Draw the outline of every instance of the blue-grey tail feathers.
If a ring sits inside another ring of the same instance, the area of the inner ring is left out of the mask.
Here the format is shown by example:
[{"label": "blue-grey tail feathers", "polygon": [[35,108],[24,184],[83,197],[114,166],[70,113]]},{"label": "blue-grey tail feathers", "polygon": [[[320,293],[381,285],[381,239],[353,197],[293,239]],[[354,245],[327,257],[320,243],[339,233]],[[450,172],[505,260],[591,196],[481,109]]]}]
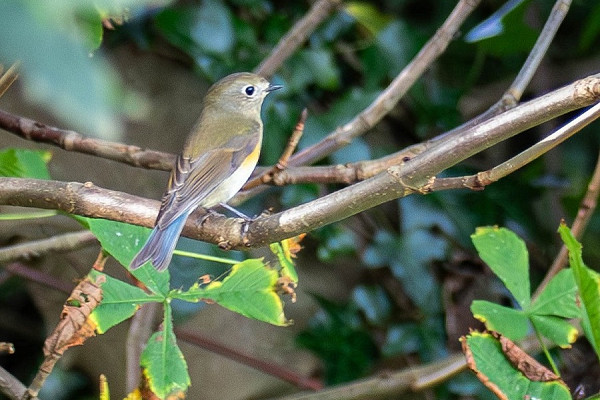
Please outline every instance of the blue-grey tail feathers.
[{"label": "blue-grey tail feathers", "polygon": [[156,270],[161,271],[165,270],[169,265],[180,234],[189,215],[186,213],[177,218],[168,226],[162,229],[157,226],[154,228],[146,243],[134,258],[130,264],[130,269],[133,270],[138,268],[148,261],[150,261]]}]

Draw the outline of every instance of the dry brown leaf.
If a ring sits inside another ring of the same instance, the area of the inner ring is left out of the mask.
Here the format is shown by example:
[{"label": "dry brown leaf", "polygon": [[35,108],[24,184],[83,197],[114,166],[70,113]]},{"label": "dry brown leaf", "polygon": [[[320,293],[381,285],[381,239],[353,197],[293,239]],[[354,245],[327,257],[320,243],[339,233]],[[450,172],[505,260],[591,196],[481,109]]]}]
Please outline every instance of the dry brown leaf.
[{"label": "dry brown leaf", "polygon": [[83,344],[86,339],[95,335],[95,324],[88,319],[89,315],[98,305],[102,299],[102,290],[100,286],[106,278],[99,276],[93,283],[88,276],[77,285],[65,303],[59,323],[52,333],[46,340],[44,344],[44,353],[47,358],[52,355],[60,356],[70,347]]},{"label": "dry brown leaf", "polygon": [[537,361],[518,346],[511,340],[496,332],[492,331],[491,334],[500,342],[503,352],[512,365],[532,381],[546,382],[553,381],[561,381],[560,377],[550,370],[545,366]]},{"label": "dry brown leaf", "polygon": [[465,336],[463,336],[458,340],[460,340],[465,357],[468,368],[472,370],[480,381],[501,400],[509,400],[505,393],[498,387],[495,383],[491,382],[487,376],[477,369],[476,363],[473,357],[473,355],[470,349]]}]

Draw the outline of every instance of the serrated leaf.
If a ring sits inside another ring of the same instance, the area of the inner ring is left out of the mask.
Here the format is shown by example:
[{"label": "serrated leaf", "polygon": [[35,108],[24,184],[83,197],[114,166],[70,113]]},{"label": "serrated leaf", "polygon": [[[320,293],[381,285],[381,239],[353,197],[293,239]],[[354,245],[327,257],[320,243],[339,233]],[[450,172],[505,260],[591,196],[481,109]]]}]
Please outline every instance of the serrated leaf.
[{"label": "serrated leaf", "polygon": [[528,308],[530,301],[530,291],[529,270],[528,253],[524,242],[514,233],[506,228],[490,227],[477,227],[475,234],[471,235],[472,240],[481,258],[500,279],[515,298],[519,304],[523,309]]},{"label": "serrated leaf", "polygon": [[89,275],[93,280],[99,276],[103,276],[105,280],[101,285],[103,293],[103,299],[99,306],[95,308],[90,317],[96,324],[96,333],[102,334],[112,327],[129,318],[136,312],[140,304],[151,302],[161,301],[164,299],[159,296],[151,296],[139,288],[126,283],[99,272],[95,271],[91,271]]},{"label": "serrated leaf", "polygon": [[152,392],[162,399],[172,396],[175,398],[182,398],[184,397],[176,397],[184,394],[191,382],[187,369],[187,365],[182,353],[177,345],[173,327],[170,304],[166,303],[164,309],[164,318],[162,326],[162,330],[153,334],[148,343],[141,356],[141,361],[142,371]]},{"label": "serrated leaf", "polygon": [[53,155],[47,151],[39,151],[23,149],[17,149],[11,148],[0,151],[0,176],[9,177],[31,178],[42,179],[50,179],[50,175],[47,168],[47,164]]},{"label": "serrated leaf", "polygon": [[519,340],[524,338],[529,332],[529,322],[527,316],[521,311],[506,307],[486,301],[480,300],[473,300],[471,307],[471,311],[476,319],[484,323],[487,329],[499,332],[512,340]]},{"label": "serrated leaf", "polygon": [[[97,237],[101,244],[103,249],[112,256],[124,266],[128,267],[131,261],[145,242],[151,231],[147,228],[141,227],[123,223],[100,219],[87,218],[86,221],[89,228],[93,234]],[[139,280],[144,283],[149,290],[156,294],[166,297],[169,291],[169,282],[170,276],[168,271],[160,272],[156,271],[148,262],[147,264],[138,269],[130,272]]]},{"label": "serrated leaf", "polygon": [[476,374],[482,383],[491,390],[501,399],[527,399],[560,400],[571,400],[570,392],[567,386],[561,381],[533,381],[527,378],[511,364],[505,356],[498,341],[488,333],[473,332],[469,335],[461,338],[468,365]]},{"label": "serrated leaf", "polygon": [[572,269],[564,269],[557,274],[548,284],[540,294],[528,311],[530,314],[543,315],[550,315],[567,318],[577,318],[581,316],[581,309],[578,305],[577,296],[577,286],[574,279]]},{"label": "serrated leaf", "polygon": [[585,334],[592,346],[600,360],[600,275],[594,271],[585,266],[582,257],[582,246],[575,238],[568,227],[562,222],[558,230],[561,238],[569,250],[569,261],[579,292],[583,314],[582,323]]},{"label": "serrated leaf", "polygon": [[226,308],[239,313],[247,317],[282,326],[289,324],[283,313],[283,304],[276,290],[276,284],[278,277],[277,271],[271,269],[265,266],[262,259],[248,259],[233,266],[229,275],[221,281],[215,281],[202,287],[198,284],[193,285],[188,291],[174,291],[169,295],[174,298],[178,298],[186,301],[195,302],[202,300],[211,300]]}]

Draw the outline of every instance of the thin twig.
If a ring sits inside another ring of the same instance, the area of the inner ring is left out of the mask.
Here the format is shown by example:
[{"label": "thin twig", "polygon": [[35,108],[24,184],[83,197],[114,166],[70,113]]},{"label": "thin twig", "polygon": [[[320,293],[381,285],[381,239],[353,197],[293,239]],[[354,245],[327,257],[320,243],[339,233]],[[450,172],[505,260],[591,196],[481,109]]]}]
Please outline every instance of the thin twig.
[{"label": "thin twig", "polygon": [[55,128],[27,118],[14,115],[0,109],[0,128],[17,135],[27,140],[54,145],[65,150],[78,152],[104,158],[138,167],[170,171],[175,161],[175,155],[151,150],[144,150],[139,147],[98,139],[88,138],[74,131]]},{"label": "thin twig", "polygon": [[187,330],[176,328],[175,331],[177,338],[215,353],[273,376],[290,383],[301,389],[310,390],[318,390],[323,387],[322,383],[316,379],[304,377],[285,367],[261,360],[243,353],[237,350],[222,345],[212,340],[187,331]]},{"label": "thin twig", "polygon": [[242,190],[248,190],[257,186],[268,183],[273,180],[275,175],[287,168],[288,162],[289,159],[295,150],[304,131],[305,122],[308,114],[307,108],[304,108],[292,134],[289,139],[287,145],[275,166],[262,172],[245,184]]},{"label": "thin twig", "polygon": [[19,276],[28,280],[63,292],[70,293],[75,285],[63,280],[58,279],[55,277],[33,268],[31,268],[24,264],[18,262],[15,262],[1,266],[1,268],[14,275]]},{"label": "thin twig", "polygon": [[254,72],[267,78],[271,77],[284,61],[290,57],[302,43],[304,43],[310,35],[325,18],[335,9],[341,4],[341,0],[318,0],[313,5],[309,11],[305,14],[279,42],[271,52],[269,56],[263,60],[255,70]]},{"label": "thin twig", "polygon": [[[572,233],[577,239],[581,238],[597,206],[598,197],[600,196],[600,155],[599,153],[596,166],[585,195],[581,202],[576,216],[571,228]],[[563,245],[553,263],[540,284],[537,288],[532,297],[533,299],[537,298],[554,276],[563,268],[567,265],[568,257],[568,249]]]},{"label": "thin twig", "polygon": [[308,115],[308,110],[304,108],[292,134],[284,151],[276,164],[276,169],[281,170],[287,168],[288,162],[289,159],[294,152],[304,131],[305,122]]},{"label": "thin twig", "polygon": [[519,72],[517,76],[498,102],[493,105],[487,110],[481,114],[459,126],[433,139],[432,142],[447,136],[457,137],[465,130],[477,125],[490,118],[518,105],[525,90],[539,66],[542,60],[554,38],[557,31],[569,10],[571,2],[571,0],[557,0],[551,11],[550,15],[538,37],[536,42]]},{"label": "thin twig", "polygon": [[0,342],[0,354],[4,355],[5,354],[14,354],[15,350],[14,345],[13,343],[5,342]]},{"label": "thin twig", "polygon": [[481,0],[460,0],[444,23],[413,59],[378,97],[365,109],[349,122],[338,128],[313,146],[308,147],[297,153],[290,160],[290,166],[296,166],[309,164],[319,160],[352,141],[352,139],[361,135],[378,123],[386,114],[390,112],[414,83],[423,73],[445,50],[458,31],[459,27],[475,8]]},{"label": "thin twig", "polygon": [[539,142],[522,152],[508,160],[493,168],[470,176],[436,179],[431,186],[432,191],[435,191],[460,188],[468,188],[474,190],[481,190],[486,186],[497,181],[521,168],[546,153],[560,144],[600,117],[600,103],[598,103]]},{"label": "thin twig", "polygon": [[387,398],[391,396],[397,396],[404,393],[417,391],[440,383],[440,379],[447,379],[467,368],[463,354],[455,354],[444,359],[420,366],[408,368],[396,372],[380,374],[376,376],[324,389],[314,393],[301,393],[278,398],[278,400],[360,400],[379,398]]},{"label": "thin twig", "polygon": [[[389,372],[372,377],[326,388],[315,393],[299,393],[277,398],[277,400],[362,400],[386,398],[394,398],[404,393],[421,391],[434,387],[466,369],[466,362],[463,354],[457,353],[442,359],[427,364],[414,367],[410,367],[394,372]],[[541,347],[534,334],[520,341],[520,348],[529,353],[539,352]]]},{"label": "thin twig", "polygon": [[4,94],[9,87],[17,80],[19,76],[18,72],[19,64],[18,62],[12,65],[3,75],[0,70],[0,98]]},{"label": "thin twig", "polygon": [[[26,393],[27,389],[22,383],[6,370],[0,366],[0,392],[6,395],[12,400],[21,400]],[[30,400],[39,400],[36,396]]]},{"label": "thin twig", "polygon": [[39,257],[50,252],[59,252],[75,250],[93,243],[97,243],[96,237],[89,231],[81,231],[79,232],[73,232],[55,236],[45,239],[37,240],[6,247],[0,249],[0,264],[21,259],[27,260],[32,258]]},{"label": "thin twig", "polygon": [[126,351],[126,392],[130,393],[139,387],[141,378],[140,361],[142,353],[155,328],[156,318],[160,313],[160,303],[147,303],[141,305],[139,309],[132,318],[127,336]]},{"label": "thin twig", "polygon": [[[189,218],[183,232],[185,236],[217,244],[224,249],[258,247],[303,233],[346,218],[385,202],[415,193],[430,193],[432,184],[439,173],[473,155],[527,129],[576,109],[596,103],[600,98],[600,75],[593,75],[525,103],[464,132],[457,140],[443,140],[404,164],[391,167],[374,177],[283,212],[259,218],[251,222],[214,215],[207,216],[199,210]],[[123,193],[99,188],[90,183],[82,184],[30,179],[0,178],[0,204],[54,209],[85,216],[108,219],[149,227],[153,226],[160,202],[141,198]]]}]

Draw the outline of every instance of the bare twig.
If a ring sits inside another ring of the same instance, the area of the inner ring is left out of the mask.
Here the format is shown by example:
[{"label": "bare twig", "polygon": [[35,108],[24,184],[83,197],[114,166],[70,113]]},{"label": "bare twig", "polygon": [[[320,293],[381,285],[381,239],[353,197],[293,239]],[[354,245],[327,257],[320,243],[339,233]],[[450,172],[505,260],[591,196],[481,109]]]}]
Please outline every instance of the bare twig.
[{"label": "bare twig", "polygon": [[0,68],[0,98],[4,94],[9,87],[18,79],[19,75],[18,73],[19,63],[14,63],[3,75]]},{"label": "bare twig", "polygon": [[264,59],[261,63],[255,70],[256,73],[268,78],[281,66],[285,60],[289,58],[300,45],[306,41],[309,36],[324,19],[337,7],[341,4],[341,0],[317,0],[310,9],[279,42],[268,57]]},{"label": "bare twig", "polygon": [[299,120],[296,125],[294,130],[288,141],[287,145],[279,159],[277,164],[273,167],[264,171],[244,185],[243,190],[248,190],[262,184],[270,183],[278,173],[286,169],[289,159],[295,150],[304,131],[304,127],[308,112],[306,107],[302,112]]},{"label": "bare twig", "polygon": [[188,342],[237,362],[251,367],[290,383],[301,389],[310,390],[318,390],[322,388],[322,383],[315,379],[305,377],[287,368],[252,357],[239,351],[222,345],[210,339],[194,334],[182,329],[175,329],[177,338]]},{"label": "bare twig", "polygon": [[439,383],[440,379],[447,379],[465,369],[466,365],[463,354],[455,354],[442,360],[425,365],[404,369],[397,372],[383,374],[365,379],[324,389],[315,393],[301,393],[278,398],[280,400],[351,400],[383,398],[423,389]]},{"label": "bare twig", "polygon": [[588,110],[534,145],[503,163],[489,170],[481,172],[470,176],[451,178],[444,178],[436,179],[431,187],[433,191],[450,189],[455,188],[467,188],[475,190],[479,190],[492,183],[510,174],[534,160],[560,144],[600,117],[600,102]]},{"label": "bare twig", "polygon": [[385,115],[391,111],[408,90],[438,56],[443,53],[463,22],[479,3],[481,0],[460,0],[444,23],[414,58],[376,99],[365,109],[349,122],[337,129],[315,145],[308,147],[297,153],[290,160],[290,166],[306,165],[319,160],[347,144],[354,138],[361,135],[378,123]]},{"label": "bare twig", "polygon": [[15,350],[14,345],[13,343],[4,342],[0,342],[0,354],[14,354]]},{"label": "bare twig", "polygon": [[3,269],[13,275],[22,277],[30,281],[68,293],[70,293],[73,288],[73,284],[66,282],[46,273],[33,268],[31,268],[24,264],[18,262],[14,262],[2,266]]},{"label": "bare twig", "polygon": [[90,231],[82,231],[58,235],[53,237],[5,247],[0,249],[0,263],[8,262],[20,259],[29,259],[40,256],[49,252],[57,252],[74,250],[88,245],[92,243],[98,243],[95,237]]},{"label": "bare twig", "polygon": [[[25,394],[27,389],[22,383],[6,370],[0,366],[0,391],[7,396],[12,400],[21,400]],[[39,400],[36,396],[30,399],[33,400]]]},{"label": "bare twig", "polygon": [[[581,238],[597,206],[598,197],[600,196],[600,155],[599,153],[596,166],[585,195],[581,202],[576,216],[571,228],[572,233],[577,239]],[[551,280],[560,270],[566,266],[568,258],[568,249],[563,245],[553,263],[540,284],[531,298],[536,299]]]},{"label": "bare twig", "polygon": [[0,109],[0,128],[13,133],[25,139],[53,145],[69,151],[73,151],[96,156],[120,162],[134,166],[169,171],[172,167],[176,156],[172,154],[149,150],[144,150],[139,147],[99,139],[87,138],[74,131],[58,129],[30,119],[14,115]]},{"label": "bare twig", "polygon": [[140,363],[141,355],[145,347],[155,328],[156,318],[160,313],[161,303],[147,303],[141,305],[139,309],[132,318],[127,337],[126,352],[126,392],[130,393],[140,386],[141,374]]},{"label": "bare twig", "polygon": [[459,135],[463,131],[477,125],[486,120],[518,105],[525,90],[539,66],[550,45],[552,42],[557,31],[565,17],[570,7],[571,0],[557,0],[534,46],[520,70],[517,76],[500,100],[483,113],[446,133],[439,136],[436,139],[442,138],[446,136],[452,136]]},{"label": "bare twig", "polygon": [[[183,232],[185,236],[218,244],[224,248],[260,247],[346,218],[385,202],[414,193],[428,193],[437,174],[478,152],[534,126],[568,112],[597,102],[600,98],[600,75],[594,75],[578,81],[514,108],[464,132],[461,136],[452,140],[443,140],[404,164],[391,167],[376,176],[310,202],[277,214],[262,217],[250,222],[239,219],[227,219],[217,215],[206,216],[198,210],[188,221]],[[102,218],[150,227],[154,224],[159,202],[99,188],[90,183],[85,184],[10,178],[0,178],[0,204],[56,209],[84,216]]]}]

